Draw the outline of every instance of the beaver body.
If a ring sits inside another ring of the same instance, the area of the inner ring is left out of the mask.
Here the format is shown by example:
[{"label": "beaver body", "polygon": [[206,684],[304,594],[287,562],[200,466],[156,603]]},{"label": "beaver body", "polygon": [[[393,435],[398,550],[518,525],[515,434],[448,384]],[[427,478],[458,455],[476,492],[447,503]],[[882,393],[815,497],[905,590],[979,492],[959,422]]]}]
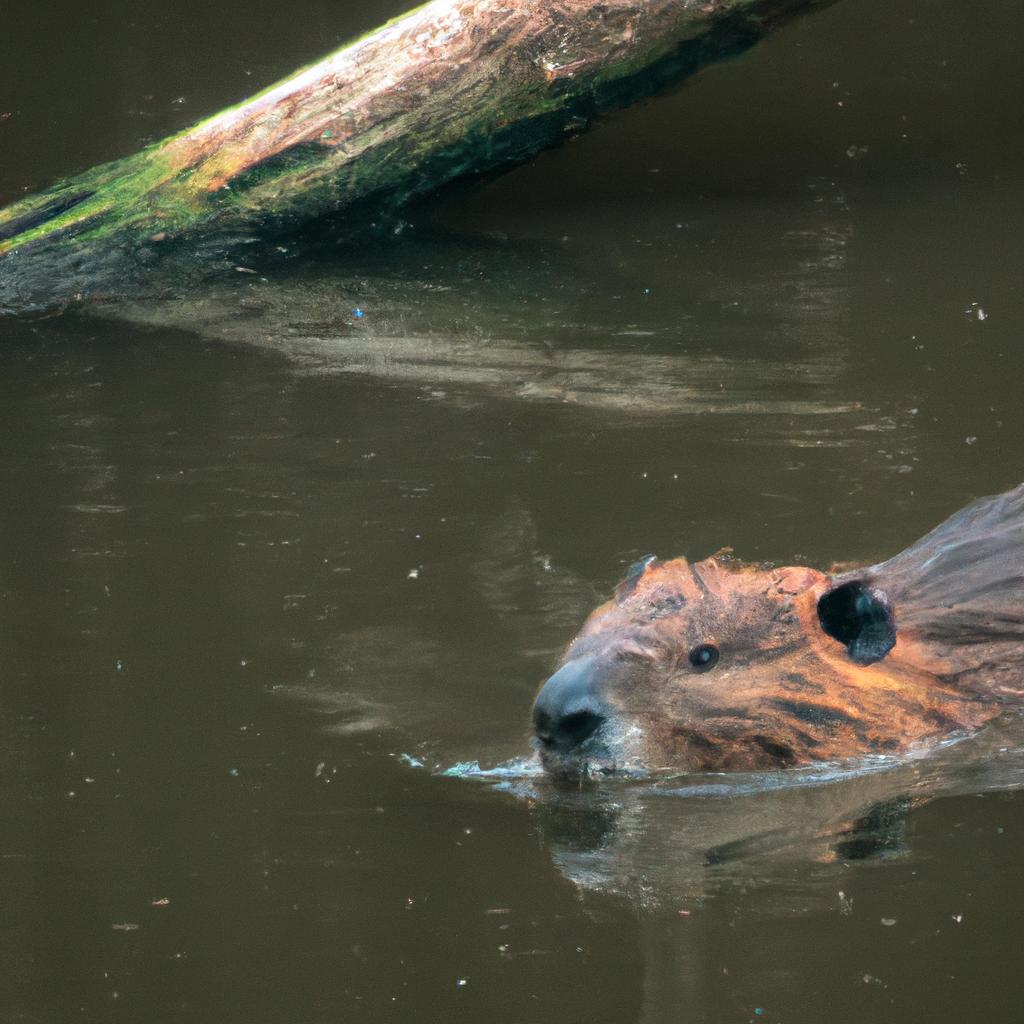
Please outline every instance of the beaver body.
[{"label": "beaver body", "polygon": [[1010,706],[1024,706],[1024,484],[1010,492],[969,505],[898,556],[877,565],[833,575],[802,567],[767,568],[717,556],[700,561],[644,559],[634,565],[612,599],[591,614],[539,694],[533,712],[535,742],[546,769],[557,774],[668,769],[690,771],[766,770],[907,751],[975,730]]}]

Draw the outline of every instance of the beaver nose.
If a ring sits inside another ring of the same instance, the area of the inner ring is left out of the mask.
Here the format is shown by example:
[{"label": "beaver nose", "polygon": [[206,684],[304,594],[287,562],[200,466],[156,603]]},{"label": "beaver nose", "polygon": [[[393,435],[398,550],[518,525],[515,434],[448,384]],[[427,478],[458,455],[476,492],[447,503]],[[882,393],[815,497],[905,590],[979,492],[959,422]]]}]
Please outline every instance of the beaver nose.
[{"label": "beaver nose", "polygon": [[536,699],[533,710],[534,734],[545,749],[566,752],[584,743],[605,721],[605,712],[595,693],[595,675],[591,658],[581,658],[566,664],[551,676],[543,686]]}]

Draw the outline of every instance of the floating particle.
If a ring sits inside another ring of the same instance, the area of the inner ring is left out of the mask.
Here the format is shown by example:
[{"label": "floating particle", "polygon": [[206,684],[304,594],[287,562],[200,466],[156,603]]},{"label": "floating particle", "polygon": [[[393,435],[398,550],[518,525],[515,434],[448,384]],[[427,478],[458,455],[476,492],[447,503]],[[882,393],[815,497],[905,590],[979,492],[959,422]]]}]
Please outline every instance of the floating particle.
[{"label": "floating particle", "polygon": [[352,311],[352,315],[357,319],[361,319],[365,316],[365,312],[359,307],[355,307]]}]

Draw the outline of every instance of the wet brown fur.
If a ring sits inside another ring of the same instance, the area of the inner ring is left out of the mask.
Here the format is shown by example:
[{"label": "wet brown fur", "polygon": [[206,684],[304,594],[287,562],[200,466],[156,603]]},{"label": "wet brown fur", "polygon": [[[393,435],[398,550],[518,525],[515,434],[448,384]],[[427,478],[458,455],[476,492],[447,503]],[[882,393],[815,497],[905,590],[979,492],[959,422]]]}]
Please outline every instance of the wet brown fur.
[{"label": "wet brown fur", "polygon": [[[592,658],[609,724],[578,750],[558,754],[540,749],[548,769],[576,772],[590,765],[612,770],[628,766],[708,771],[759,770],[902,752],[975,730],[1009,706],[1024,703],[1024,487],[967,507],[899,556],[879,565],[833,575],[802,567],[769,568],[744,564],[722,555],[691,564],[682,558],[637,567],[611,600],[593,611],[560,663]],[[896,645],[874,664],[857,663],[844,645],[825,632],[817,614],[820,597],[853,579],[887,599],[895,616]],[[713,669],[700,671],[690,664],[689,652],[699,644],[714,644],[721,656]]]}]

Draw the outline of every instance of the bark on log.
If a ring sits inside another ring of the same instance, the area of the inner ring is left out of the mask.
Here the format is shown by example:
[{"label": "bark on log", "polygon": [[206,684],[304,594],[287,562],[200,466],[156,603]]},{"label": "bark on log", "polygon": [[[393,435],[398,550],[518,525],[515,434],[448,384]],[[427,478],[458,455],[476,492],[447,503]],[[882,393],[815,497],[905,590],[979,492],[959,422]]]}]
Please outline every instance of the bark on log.
[{"label": "bark on log", "polygon": [[631,102],[714,61],[739,53],[789,16],[829,0],[434,0],[243,103],[137,154],[90,170],[0,212],[0,313],[44,308],[102,294],[131,292],[171,251],[187,258],[199,244],[219,247],[352,208],[355,230],[367,209],[398,205],[453,178],[516,163],[586,128],[599,114]]}]

